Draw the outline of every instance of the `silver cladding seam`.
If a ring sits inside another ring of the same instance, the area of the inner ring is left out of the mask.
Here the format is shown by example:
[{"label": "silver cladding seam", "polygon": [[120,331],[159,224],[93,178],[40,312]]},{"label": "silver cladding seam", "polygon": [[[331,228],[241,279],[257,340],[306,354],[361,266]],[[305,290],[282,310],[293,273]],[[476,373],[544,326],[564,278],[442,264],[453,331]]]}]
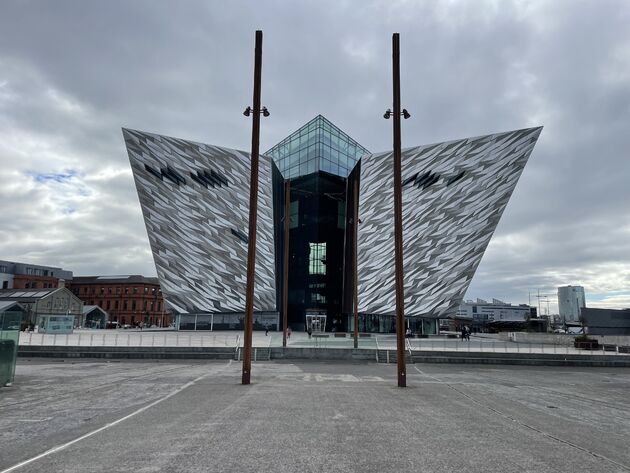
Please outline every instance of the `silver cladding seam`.
[{"label": "silver cladding seam", "polygon": [[[250,163],[250,153],[127,129],[122,129],[162,290],[168,304],[179,312],[242,312],[245,307],[245,289],[246,277]],[[272,166],[270,158],[260,156],[255,292],[254,309],[258,311],[276,310],[275,264],[273,229]],[[197,176],[205,172],[227,182],[221,182],[213,178],[195,180],[191,175]],[[186,182],[177,183],[177,176]]]},{"label": "silver cladding seam", "polygon": [[[402,152],[403,210],[403,241],[405,296],[405,316],[444,317],[454,312],[464,295],[542,129],[537,127],[411,148]],[[395,314],[393,212],[393,161],[391,152],[363,156],[361,164],[358,245],[359,312],[371,314]]]}]

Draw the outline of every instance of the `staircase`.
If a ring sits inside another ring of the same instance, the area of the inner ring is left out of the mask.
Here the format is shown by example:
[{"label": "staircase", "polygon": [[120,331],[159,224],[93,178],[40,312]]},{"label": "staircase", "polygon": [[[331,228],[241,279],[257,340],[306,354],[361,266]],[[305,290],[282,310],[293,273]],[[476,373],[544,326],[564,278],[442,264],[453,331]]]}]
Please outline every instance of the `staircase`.
[{"label": "staircase", "polygon": [[[376,349],[376,361],[380,363],[397,363],[397,350]],[[408,365],[414,363],[413,358],[409,351],[405,351],[405,360]]]}]

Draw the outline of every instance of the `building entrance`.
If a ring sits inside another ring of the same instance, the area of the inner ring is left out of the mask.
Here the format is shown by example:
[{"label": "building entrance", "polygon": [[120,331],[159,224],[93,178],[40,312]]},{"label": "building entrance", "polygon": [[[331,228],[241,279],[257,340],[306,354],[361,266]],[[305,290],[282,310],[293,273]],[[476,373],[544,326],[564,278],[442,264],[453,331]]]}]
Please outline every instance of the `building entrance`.
[{"label": "building entrance", "polygon": [[325,313],[319,312],[306,312],[306,325],[307,331],[310,329],[312,333],[321,333],[325,332],[326,322],[326,317]]}]

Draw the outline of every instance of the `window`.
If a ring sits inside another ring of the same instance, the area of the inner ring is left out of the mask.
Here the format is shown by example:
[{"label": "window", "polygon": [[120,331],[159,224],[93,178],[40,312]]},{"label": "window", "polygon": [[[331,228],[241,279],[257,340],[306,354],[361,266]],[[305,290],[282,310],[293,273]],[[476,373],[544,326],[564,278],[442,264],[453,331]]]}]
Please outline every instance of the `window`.
[{"label": "window", "polygon": [[138,293],[138,289],[139,288],[135,287],[133,289],[132,288],[133,294],[137,294]]},{"label": "window", "polygon": [[129,293],[129,288],[127,287],[125,287],[125,295],[128,295]]},{"label": "window", "polygon": [[309,274],[319,274],[326,275],[326,242],[321,243],[309,243],[310,248],[309,263]]},{"label": "window", "polygon": [[110,287],[109,286],[107,290],[108,294],[112,294],[112,288]]},{"label": "window", "polygon": [[128,303],[126,299],[124,302],[123,300],[123,310],[126,311],[128,310]]},{"label": "window", "polygon": [[132,300],[132,311],[135,311],[136,309],[136,300]]},{"label": "window", "polygon": [[337,204],[338,207],[337,212],[337,227],[341,229],[345,229],[345,222],[346,218],[345,214],[346,210],[346,202],[340,200]]},{"label": "window", "polygon": [[110,310],[110,302],[108,299],[106,302],[106,310]]},{"label": "window", "polygon": [[121,292],[121,289],[122,288],[118,287],[116,289],[116,293],[118,296]]},{"label": "window", "polygon": [[119,308],[119,302],[117,299],[115,302],[115,309],[118,310]]},{"label": "window", "polygon": [[105,289],[106,288],[102,287],[100,289],[100,293],[102,296],[105,292]]},{"label": "window", "polygon": [[148,287],[144,287],[144,294],[148,294],[149,287],[148,289]]},{"label": "window", "polygon": [[289,228],[294,228],[298,227],[299,223],[299,201],[294,201],[290,203],[289,216]]},{"label": "window", "polygon": [[161,311],[161,302],[158,302],[157,305],[157,310],[158,312]]}]

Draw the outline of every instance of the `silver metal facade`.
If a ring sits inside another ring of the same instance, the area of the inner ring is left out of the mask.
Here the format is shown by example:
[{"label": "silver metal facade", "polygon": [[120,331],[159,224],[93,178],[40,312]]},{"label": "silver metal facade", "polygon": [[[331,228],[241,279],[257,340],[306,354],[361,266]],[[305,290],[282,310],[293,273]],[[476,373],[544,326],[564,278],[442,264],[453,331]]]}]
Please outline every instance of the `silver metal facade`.
[{"label": "silver metal facade", "polygon": [[[445,317],[455,312],[463,297],[542,129],[538,127],[417,147],[403,150],[402,157],[403,205],[403,240],[405,299],[405,316]],[[391,152],[363,156],[361,161],[358,246],[359,312],[369,314],[395,314],[393,210],[393,160]]]},{"label": "silver metal facade", "polygon": [[[127,129],[122,129],[162,291],[168,304],[178,312],[243,312],[245,308],[250,165],[250,153]],[[272,161],[268,158],[260,155],[254,310],[259,311],[276,311],[276,295],[272,183]]]}]

